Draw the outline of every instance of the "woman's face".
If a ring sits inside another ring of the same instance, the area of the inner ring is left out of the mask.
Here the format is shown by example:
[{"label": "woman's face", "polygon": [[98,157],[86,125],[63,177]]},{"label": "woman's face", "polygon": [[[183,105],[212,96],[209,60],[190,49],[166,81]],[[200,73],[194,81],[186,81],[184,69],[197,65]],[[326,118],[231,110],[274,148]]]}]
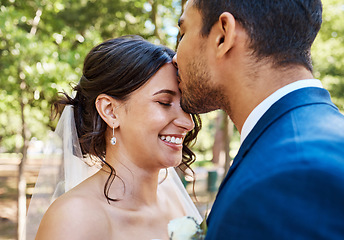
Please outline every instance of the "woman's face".
[{"label": "woman's face", "polygon": [[131,94],[130,98],[126,101],[122,107],[118,108],[119,126],[116,130],[115,134],[121,147],[120,151],[127,156],[137,165],[142,168],[162,168],[179,165],[182,159],[182,143],[187,132],[193,129],[194,124],[191,116],[183,111],[180,106],[180,99],[181,95],[178,87],[178,83],[176,77],[176,70],[172,63],[168,63],[161,67],[157,73],[143,86]]}]

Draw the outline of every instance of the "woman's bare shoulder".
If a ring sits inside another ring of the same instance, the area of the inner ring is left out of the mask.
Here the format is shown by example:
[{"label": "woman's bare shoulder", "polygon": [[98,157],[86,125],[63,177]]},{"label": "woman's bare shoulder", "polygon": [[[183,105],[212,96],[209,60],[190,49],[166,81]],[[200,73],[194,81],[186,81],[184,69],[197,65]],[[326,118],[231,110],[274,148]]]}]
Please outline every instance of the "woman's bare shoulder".
[{"label": "woman's bare shoulder", "polygon": [[99,200],[80,191],[73,191],[63,195],[54,201],[45,214],[41,222],[36,238],[36,240],[43,239],[52,239],[50,240],[59,239],[81,239],[85,240],[90,239],[106,239],[108,230],[109,232],[109,225],[107,217],[102,208],[99,203]]}]

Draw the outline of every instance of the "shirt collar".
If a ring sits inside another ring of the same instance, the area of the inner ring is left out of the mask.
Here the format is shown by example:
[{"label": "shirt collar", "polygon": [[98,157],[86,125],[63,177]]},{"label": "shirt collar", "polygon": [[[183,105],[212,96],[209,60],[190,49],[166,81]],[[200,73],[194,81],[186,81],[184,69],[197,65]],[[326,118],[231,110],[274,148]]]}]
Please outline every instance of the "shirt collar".
[{"label": "shirt collar", "polygon": [[284,96],[291,92],[302,88],[311,87],[316,87],[323,88],[323,87],[320,81],[316,79],[307,79],[305,80],[300,80],[287,85],[277,90],[264,100],[256,107],[254,109],[249,115],[245,121],[242,128],[240,141],[243,142],[248,135],[259,120],[270,107],[276,102]]}]

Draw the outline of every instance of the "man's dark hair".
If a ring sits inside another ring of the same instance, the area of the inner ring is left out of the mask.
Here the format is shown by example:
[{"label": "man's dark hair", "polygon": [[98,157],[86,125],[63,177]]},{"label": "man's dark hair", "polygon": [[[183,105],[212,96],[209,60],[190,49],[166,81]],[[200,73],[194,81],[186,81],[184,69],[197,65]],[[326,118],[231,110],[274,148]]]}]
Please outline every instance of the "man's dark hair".
[{"label": "man's dark hair", "polygon": [[311,46],[321,26],[322,20],[322,5],[321,0],[225,0],[194,0],[194,5],[201,13],[203,20],[202,36],[208,36],[213,25],[217,22],[219,17],[224,12],[230,12],[246,31],[251,40],[250,44],[250,48],[254,51],[254,55],[259,59],[267,57],[271,58],[276,66],[286,66],[292,64],[303,65],[312,72],[312,65],[310,53]]}]

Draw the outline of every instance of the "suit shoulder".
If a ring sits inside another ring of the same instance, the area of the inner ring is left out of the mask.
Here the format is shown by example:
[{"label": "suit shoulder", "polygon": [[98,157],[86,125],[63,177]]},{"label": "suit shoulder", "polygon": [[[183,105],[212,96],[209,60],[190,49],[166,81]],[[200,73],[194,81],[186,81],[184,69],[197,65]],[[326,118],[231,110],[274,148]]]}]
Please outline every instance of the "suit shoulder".
[{"label": "suit shoulder", "polygon": [[[341,239],[344,233],[344,184],[343,186],[344,177],[327,171],[323,171],[319,169],[295,169],[276,172],[273,174],[267,174],[263,177],[237,188],[229,180],[219,193],[215,202],[210,216],[209,229],[214,229],[224,236],[235,236],[234,239],[277,239],[283,236],[291,236],[298,239],[313,239],[321,236],[331,239]],[[246,231],[249,225],[250,231]]]}]

